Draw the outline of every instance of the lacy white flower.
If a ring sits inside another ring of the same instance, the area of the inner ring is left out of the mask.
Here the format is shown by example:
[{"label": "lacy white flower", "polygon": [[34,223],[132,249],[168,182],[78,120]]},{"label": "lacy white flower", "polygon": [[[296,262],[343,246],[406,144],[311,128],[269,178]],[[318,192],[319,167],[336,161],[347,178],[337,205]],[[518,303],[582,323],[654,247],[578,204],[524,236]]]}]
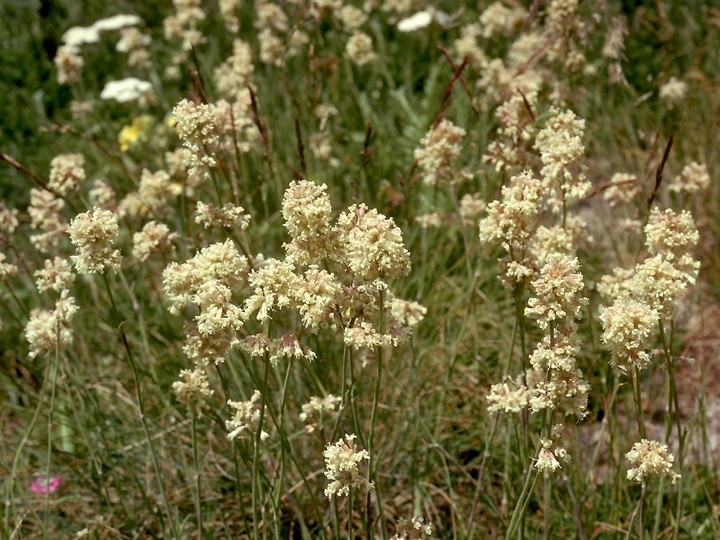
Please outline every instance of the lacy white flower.
[{"label": "lacy white flower", "polygon": [[671,107],[682,100],[686,96],[688,89],[688,84],[673,76],[659,89],[659,97],[667,102]]},{"label": "lacy white flower", "polygon": [[61,195],[66,195],[72,190],[76,190],[85,179],[85,172],[84,167],[85,159],[83,155],[75,153],[76,154],[65,154],[59,155],[53,158],[50,164],[50,170],[48,186]]},{"label": "lacy white flower", "polygon": [[603,193],[603,197],[612,206],[630,203],[641,193],[641,189],[637,179],[636,175],[627,173],[615,173],[612,177],[607,187]]},{"label": "lacy white flower", "polygon": [[674,456],[668,451],[667,445],[651,440],[644,439],[639,442],[634,444],[632,449],[626,454],[626,458],[632,467],[627,472],[627,478],[640,483],[644,483],[648,477],[652,476],[665,477],[670,477],[673,485],[680,476],[672,470],[674,460]]},{"label": "lacy white flower", "polygon": [[62,37],[62,41],[66,46],[78,48],[82,45],[87,44],[96,43],[101,39],[97,28],[91,27],[74,26],[65,31]]},{"label": "lacy white flower", "polygon": [[551,112],[552,116],[537,135],[534,148],[538,150],[543,164],[541,174],[548,188],[553,187],[558,191],[553,201],[555,210],[561,207],[563,198],[566,202],[576,201],[584,197],[590,189],[590,185],[579,166],[579,162],[586,150],[582,141],[585,129],[585,120],[578,117],[570,110],[562,111],[552,108]]},{"label": "lacy white flower", "polygon": [[62,45],[57,51],[54,61],[57,71],[57,80],[59,84],[74,84],[79,81],[82,73],[82,69],[84,65],[84,61],[78,48],[70,45]]},{"label": "lacy white flower", "polygon": [[106,84],[100,95],[101,99],[106,100],[115,100],[119,102],[128,102],[137,100],[144,97],[152,92],[152,84],[146,81],[140,80],[134,77],[130,77],[125,79],[115,81],[111,81]]},{"label": "lacy white flower", "polygon": [[519,175],[511,177],[509,185],[503,187],[501,200],[491,202],[487,208],[487,217],[481,220],[479,227],[480,240],[485,244],[497,241],[503,241],[507,246],[522,245],[528,240],[534,230],[536,218],[540,210],[541,200],[544,193],[542,182],[534,178],[531,171],[524,171]]},{"label": "lacy white flower", "polygon": [[325,475],[331,481],[325,490],[325,495],[329,498],[336,496],[347,496],[352,488],[361,487],[372,489],[373,485],[362,476],[358,467],[363,460],[369,460],[369,452],[356,448],[355,443],[356,435],[347,434],[334,444],[328,444],[323,453],[326,465]]},{"label": "lacy white flower", "polygon": [[424,318],[427,312],[427,308],[416,302],[399,299],[395,298],[392,302],[390,308],[393,319],[403,326],[409,327],[413,327],[420,323]]},{"label": "lacy white flower", "polygon": [[644,230],[646,237],[646,246],[651,254],[661,254],[670,255],[674,258],[678,258],[692,250],[698,244],[699,234],[696,228],[691,214],[685,210],[678,214],[671,209],[666,209],[663,213],[655,207],[651,211],[647,224]]},{"label": "lacy white flower", "polygon": [[397,27],[399,31],[404,33],[413,32],[426,27],[432,23],[433,19],[433,14],[429,11],[425,10],[416,13],[413,15],[398,22]]},{"label": "lacy white flower", "polygon": [[72,221],[69,228],[70,239],[78,253],[72,259],[78,272],[83,274],[88,273],[102,273],[107,270],[115,271],[120,267],[121,257],[119,250],[113,250],[112,245],[119,232],[117,217],[110,211],[94,207],[92,210],[78,215]]},{"label": "lacy white flower", "polygon": [[690,285],[694,285],[698,274],[700,263],[688,255],[684,255],[676,260],[670,260],[661,253],[645,260],[637,265],[629,285],[631,294],[637,299],[647,304],[654,310],[658,312],[663,319],[667,319],[672,316],[676,303],[682,298]]},{"label": "lacy white flower", "polygon": [[426,522],[421,516],[414,516],[410,521],[405,518],[400,518],[396,525],[396,533],[389,540],[420,540],[433,533],[433,529],[430,523]]},{"label": "lacy white flower", "polygon": [[288,260],[302,264],[306,264],[312,261],[322,262],[325,258],[330,258],[335,249],[334,240],[335,233],[331,230],[330,221],[332,210],[326,184],[318,185],[305,179],[299,182],[292,181],[284,193],[282,209],[284,224],[291,238],[290,242],[283,245],[287,253]]},{"label": "lacy white flower", "polygon": [[9,277],[17,273],[17,266],[9,263],[5,263],[6,257],[4,253],[0,252],[0,281],[4,281]]},{"label": "lacy white flower", "polygon": [[304,327],[311,329],[317,329],[327,323],[342,291],[342,286],[335,276],[315,265],[311,265],[305,273],[302,280],[298,281],[294,293],[294,299],[301,314]]},{"label": "lacy white flower", "polygon": [[132,26],[137,26],[143,21],[138,15],[119,14],[96,21],[92,26],[96,30],[100,32],[105,31],[113,31]]},{"label": "lacy white flower", "polygon": [[552,441],[548,439],[541,439],[541,447],[539,451],[538,456],[534,464],[534,466],[538,471],[546,473],[555,471],[562,466],[558,460],[555,450],[561,451],[561,456],[564,451],[561,447],[553,447]]},{"label": "lacy white flower", "polygon": [[264,266],[251,272],[249,278],[250,285],[253,289],[253,294],[245,301],[245,317],[247,318],[257,310],[257,320],[264,321],[270,318],[270,314],[273,310],[290,307],[294,304],[295,292],[301,279],[294,271],[294,264],[270,258]]},{"label": "lacy white flower", "polygon": [[200,284],[195,297],[195,301],[201,312],[195,319],[198,330],[202,336],[222,334],[230,330],[237,330],[244,325],[244,318],[242,310],[231,302],[232,291],[226,286],[217,280],[210,280]]},{"label": "lacy white flower", "polygon": [[177,313],[186,303],[195,301],[195,296],[200,286],[207,281],[216,280],[230,288],[234,286],[242,279],[247,278],[249,267],[247,259],[239,253],[232,240],[228,239],[223,243],[217,243],[204,248],[183,264],[172,262],[165,269],[163,273],[164,290],[171,303],[169,310],[173,313]]},{"label": "lacy white flower", "polygon": [[3,233],[11,234],[15,231],[19,224],[18,216],[20,212],[15,208],[6,208],[5,203],[0,200],[0,233],[5,232]]}]

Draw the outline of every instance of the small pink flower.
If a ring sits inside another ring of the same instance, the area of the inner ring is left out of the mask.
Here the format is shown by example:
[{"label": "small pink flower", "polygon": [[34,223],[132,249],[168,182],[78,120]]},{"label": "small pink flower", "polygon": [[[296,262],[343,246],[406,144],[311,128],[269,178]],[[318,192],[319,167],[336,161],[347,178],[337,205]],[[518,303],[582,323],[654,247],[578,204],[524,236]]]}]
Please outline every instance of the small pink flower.
[{"label": "small pink flower", "polygon": [[61,480],[59,476],[50,477],[48,481],[43,476],[37,476],[33,481],[30,486],[31,491],[38,494],[44,494],[48,492],[52,493],[56,491],[60,484]]}]

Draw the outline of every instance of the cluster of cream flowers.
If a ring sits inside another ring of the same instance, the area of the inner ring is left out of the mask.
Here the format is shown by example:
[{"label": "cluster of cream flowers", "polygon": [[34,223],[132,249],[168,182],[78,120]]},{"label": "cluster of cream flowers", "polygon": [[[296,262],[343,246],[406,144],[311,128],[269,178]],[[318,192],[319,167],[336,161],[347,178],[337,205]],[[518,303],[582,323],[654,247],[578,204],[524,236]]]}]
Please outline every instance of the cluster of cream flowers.
[{"label": "cluster of cream flowers", "polygon": [[85,159],[82,154],[74,153],[76,154],[65,154],[59,155],[52,159],[50,166],[49,182],[48,186],[60,195],[66,195],[71,191],[76,191],[85,179],[85,172],[84,167]]},{"label": "cluster of cream flowers", "polygon": [[30,346],[29,357],[33,358],[43,353],[53,354],[56,349],[61,350],[65,349],[73,343],[73,335],[70,325],[71,319],[78,309],[74,299],[65,289],[57,301],[53,310],[35,309],[31,312],[28,322],[25,328],[25,336]]},{"label": "cluster of cream flowers", "polygon": [[[233,440],[241,436],[246,433],[253,437],[257,432],[260,426],[261,411],[257,405],[261,398],[260,391],[255,390],[253,394],[249,400],[240,402],[236,401],[228,400],[227,404],[233,411],[233,415],[231,419],[226,422],[226,427],[229,431],[228,435],[228,439]],[[268,438],[269,434],[263,430],[260,434],[260,439],[264,440]]]},{"label": "cluster of cream flowers", "polygon": [[204,104],[197,104],[183,98],[173,109],[173,116],[176,122],[176,128],[183,145],[183,166],[187,171],[190,187],[202,185],[209,176],[209,171],[215,167],[223,155],[234,160],[237,152],[244,153],[250,151],[258,137],[258,132],[250,115],[250,97],[248,91],[243,91],[235,102],[231,103],[222,99],[214,103]]},{"label": "cluster of cream flowers", "polygon": [[31,220],[31,228],[41,232],[30,236],[31,242],[35,248],[42,252],[48,253],[55,252],[59,246],[60,241],[66,232],[68,226],[61,212],[65,206],[64,201],[49,191],[34,189],[30,190],[30,204],[27,210]]},{"label": "cluster of cream flowers", "polygon": [[184,405],[194,414],[199,413],[206,397],[210,397],[213,393],[206,374],[204,370],[200,368],[196,368],[192,370],[185,369],[180,372],[180,380],[173,383],[172,388],[178,401]]},{"label": "cluster of cream flowers", "polygon": [[557,441],[562,439],[563,426],[559,424],[554,426],[551,431],[551,437],[541,439],[540,443],[540,447],[537,458],[533,466],[539,471],[547,474],[555,471],[562,466],[561,462],[566,463],[570,461],[570,456],[564,448],[559,445]]},{"label": "cluster of cream flowers", "polygon": [[690,254],[700,238],[690,214],[685,211],[678,214],[669,209],[662,211],[655,208],[651,212],[645,230],[646,239],[645,244],[650,256],[630,270],[616,269],[613,275],[604,277],[597,289],[611,305],[600,312],[604,331],[602,339],[612,354],[612,363],[623,371],[632,366],[642,369],[649,363],[650,357],[646,350],[654,330],[660,321],[672,318],[676,304],[695,281],[700,265]]},{"label": "cluster of cream flowers", "polygon": [[312,396],[310,401],[302,405],[302,411],[299,415],[299,419],[305,424],[305,432],[312,433],[320,426],[324,419],[332,418],[337,414],[337,410],[342,400],[339,396],[330,394],[324,397]]},{"label": "cluster of cream flowers", "polygon": [[365,450],[358,449],[355,445],[356,435],[347,434],[334,444],[328,444],[323,453],[326,465],[325,475],[331,481],[325,490],[325,495],[329,498],[336,496],[347,496],[352,488],[365,487],[373,490],[373,484],[363,477],[359,470],[359,464],[364,460],[369,460],[369,453]]},{"label": "cluster of cream flowers", "polygon": [[700,163],[692,161],[683,168],[680,174],[673,179],[669,186],[669,191],[679,192],[683,192],[691,194],[706,190],[710,183],[710,176],[707,167],[704,163]]},{"label": "cluster of cream flowers", "polygon": [[110,211],[95,207],[91,210],[78,215],[72,220],[69,229],[70,238],[77,251],[77,255],[71,256],[78,272],[82,274],[91,273],[103,273],[108,270],[115,271],[120,267],[122,258],[119,250],[113,250],[112,245],[118,235],[118,225],[117,216]]},{"label": "cluster of cream flowers", "polygon": [[580,161],[584,154],[585,149],[582,139],[585,128],[585,121],[577,117],[572,110],[561,111],[551,108],[551,116],[536,136],[535,147],[539,152],[543,166],[541,172],[546,189],[555,191],[555,197],[551,200],[556,211],[562,208],[563,202],[566,204],[580,200],[588,193],[590,186],[580,165]]},{"label": "cluster of cream flowers", "polygon": [[422,180],[427,185],[434,185],[451,184],[468,178],[468,172],[456,170],[454,163],[460,154],[462,141],[466,134],[465,130],[455,125],[447,119],[443,119],[433,127],[420,142],[422,146],[414,150],[414,157],[422,174]]},{"label": "cluster of cream flowers", "polygon": [[648,477],[654,476],[663,477],[669,477],[674,485],[680,475],[674,472],[672,468],[674,460],[674,456],[668,451],[667,445],[651,440],[644,439],[639,442],[634,444],[632,449],[626,454],[626,458],[632,467],[627,472],[627,478],[640,483],[644,483]]}]

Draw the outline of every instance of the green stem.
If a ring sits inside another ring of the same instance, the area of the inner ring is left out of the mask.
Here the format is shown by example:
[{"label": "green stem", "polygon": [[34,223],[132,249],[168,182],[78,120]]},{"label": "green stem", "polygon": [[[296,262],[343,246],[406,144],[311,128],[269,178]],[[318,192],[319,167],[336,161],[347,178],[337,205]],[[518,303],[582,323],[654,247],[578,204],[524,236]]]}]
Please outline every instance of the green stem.
[{"label": "green stem", "polygon": [[191,424],[191,433],[195,479],[195,500],[198,535],[199,540],[202,540],[203,536],[203,525],[201,499],[201,479],[198,455],[197,432],[197,415],[193,410]]},{"label": "green stem", "polygon": [[[383,363],[383,346],[379,345],[376,349],[376,363],[377,373],[371,413],[370,430],[368,441],[369,463],[369,476],[375,488],[376,499],[378,508],[378,514],[380,519],[381,533],[383,540],[386,540],[386,534],[382,503],[381,489],[377,480],[377,468],[375,452],[375,433],[377,417],[377,410],[380,397]],[[383,336],[384,330],[384,292],[381,288],[379,295],[379,325],[378,332]]]},{"label": "green stem", "polygon": [[111,303],[113,318],[121,337],[129,364],[130,364],[133,375],[135,385],[136,397],[140,414],[140,418],[146,442],[150,450],[151,460],[169,525],[175,536],[179,538],[179,532],[173,519],[164,487],[155,448],[151,438],[145,417],[145,408],[141,385],[136,363],[124,329],[124,323],[126,322],[121,320],[113,294],[106,275],[103,272],[102,276],[105,287]]},{"label": "green stem", "polygon": [[260,416],[256,433],[254,439],[253,457],[252,486],[252,502],[253,524],[253,536],[254,540],[258,540],[259,536],[258,526],[259,522],[258,507],[259,489],[260,491],[259,478],[259,450],[261,439],[264,419],[266,396],[269,374],[269,356],[266,351],[264,359],[264,370],[262,386],[260,390],[261,394],[261,399]]},{"label": "green stem", "polygon": [[53,425],[53,419],[59,360],[59,349],[60,321],[57,319],[55,332],[56,332],[54,359],[51,376],[51,387],[50,406],[48,416],[47,452],[45,478],[45,507],[44,530],[44,536],[47,537],[49,517],[49,503],[50,491],[49,487],[52,451]]}]

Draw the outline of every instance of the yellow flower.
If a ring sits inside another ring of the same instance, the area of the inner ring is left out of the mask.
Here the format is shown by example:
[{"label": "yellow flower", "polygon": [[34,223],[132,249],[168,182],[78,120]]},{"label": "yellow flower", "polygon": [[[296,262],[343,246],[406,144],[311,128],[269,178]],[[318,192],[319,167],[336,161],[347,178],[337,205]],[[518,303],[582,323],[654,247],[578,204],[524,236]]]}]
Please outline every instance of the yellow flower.
[{"label": "yellow flower", "polygon": [[143,115],[133,119],[131,124],[123,127],[118,135],[118,139],[121,151],[126,152],[139,142],[147,142],[152,128],[155,122],[154,117],[147,115]]}]

